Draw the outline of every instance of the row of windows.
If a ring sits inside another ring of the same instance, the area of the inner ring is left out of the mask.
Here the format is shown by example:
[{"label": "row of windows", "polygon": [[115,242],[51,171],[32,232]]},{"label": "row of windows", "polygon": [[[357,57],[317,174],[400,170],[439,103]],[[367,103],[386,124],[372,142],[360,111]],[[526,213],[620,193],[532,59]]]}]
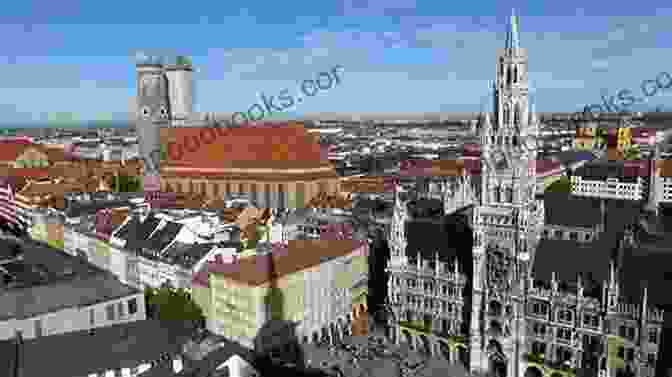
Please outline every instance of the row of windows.
[{"label": "row of windows", "polygon": [[[458,288],[452,285],[444,285],[440,285],[441,290],[440,291],[442,295],[452,297],[457,296],[459,292]],[[423,285],[425,291],[430,292],[435,292],[435,288],[436,286],[434,282],[425,281]],[[406,279],[407,286],[410,288],[418,288],[419,284],[418,280],[414,279]],[[398,287],[401,283],[401,280],[398,276],[393,280]]]},{"label": "row of windows", "polygon": [[405,297],[406,297],[406,303],[413,305],[422,305],[424,302],[424,308],[430,309],[432,308],[437,309],[441,306],[441,310],[446,311],[450,313],[459,311],[457,305],[440,300],[436,300],[425,298],[425,299],[415,296],[403,296],[398,294],[396,298],[398,302],[403,303]]},{"label": "row of windows", "polygon": [[[546,239],[547,238],[553,233],[553,237],[558,238],[558,239],[563,237],[563,233],[565,233],[565,231],[559,230],[555,230],[551,231],[547,229],[543,229],[543,235]],[[569,239],[574,241],[578,241],[579,239],[579,235],[580,233],[575,231],[571,231],[570,233],[569,231]],[[592,237],[590,233],[581,233],[582,235],[582,239],[588,241],[589,241]]]},{"label": "row of windows", "polygon": [[[622,347],[618,347],[617,354],[618,357],[627,361],[634,361],[635,349]],[[546,343],[539,341],[535,341],[531,343],[531,353],[539,355],[545,355],[547,348]],[[571,349],[560,346],[556,348],[559,351],[556,356],[559,361],[567,360],[571,360]],[[651,367],[655,367],[656,360],[657,358],[655,353],[648,353],[647,358],[647,364]],[[566,331],[562,331],[562,336],[565,340],[570,338]],[[588,344],[590,335],[584,335],[584,344]]]},{"label": "row of windows", "polygon": [[[115,304],[110,304],[106,306],[106,319],[109,321],[115,321],[115,314],[117,319],[123,319],[126,315],[126,308],[128,308],[128,315],[134,315],[138,310],[137,298],[133,298],[125,302],[119,302],[116,306],[117,309],[115,313]],[[91,324],[93,325],[93,321]]]},{"label": "row of windows", "polygon": [[[125,302],[121,302],[117,303],[117,307],[118,319],[123,319],[125,314],[126,304],[128,307],[128,315],[134,315],[138,310],[137,301],[136,297]],[[106,306],[106,318],[109,322],[115,320],[115,304],[110,304]],[[36,319],[38,320],[34,320],[34,328],[35,336],[39,337],[43,336],[43,324],[41,319]],[[95,325],[95,310],[90,308],[89,313],[89,325],[94,328]]]},{"label": "row of windows", "polygon": [[[619,327],[618,334],[620,337],[628,339],[632,341],[636,340],[637,332],[635,328],[631,326],[621,325]],[[648,342],[654,344],[658,344],[658,330],[654,328],[648,330]]]}]

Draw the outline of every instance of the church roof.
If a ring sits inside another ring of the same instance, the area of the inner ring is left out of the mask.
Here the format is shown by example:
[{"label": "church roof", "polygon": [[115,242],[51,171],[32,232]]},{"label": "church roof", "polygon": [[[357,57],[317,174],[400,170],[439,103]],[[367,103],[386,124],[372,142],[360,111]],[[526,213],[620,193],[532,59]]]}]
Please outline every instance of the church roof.
[{"label": "church roof", "polygon": [[607,239],[589,243],[584,243],[568,240],[542,239],[537,248],[535,255],[533,267],[533,276],[535,280],[550,281],[554,272],[557,279],[564,282],[575,282],[579,273],[583,276],[590,275],[594,281],[600,284],[609,278],[609,270],[612,253],[615,242],[612,237],[611,245]]},{"label": "church roof", "polygon": [[[563,193],[549,193],[544,193],[545,220],[545,224],[573,227],[592,227],[601,222],[600,199],[596,198],[584,197],[575,196]],[[576,216],[579,212],[582,216]]]},{"label": "church roof", "polygon": [[[167,161],[163,166],[170,167],[220,168],[233,168],[306,169],[332,166],[324,154],[316,136],[309,133],[300,124],[262,125],[253,127],[222,128],[210,127],[174,127],[161,129],[161,140],[167,151]],[[201,140],[211,141],[206,143]]]},{"label": "church roof", "polygon": [[470,253],[472,238],[468,231],[466,225],[460,223],[455,216],[448,216],[438,219],[416,219],[405,222],[405,231],[407,242],[407,246],[405,251],[407,256],[414,257],[419,253],[423,259],[433,259],[436,252],[438,252],[439,261],[450,263],[456,258],[460,260],[464,261],[467,254],[463,253]]},{"label": "church roof", "polygon": [[672,250],[672,244],[669,238],[641,243],[634,248],[625,253],[621,266],[619,280],[622,284],[621,291],[626,300],[630,303],[637,304],[641,303],[643,288],[647,286],[649,304],[663,307],[672,308],[672,298],[669,293],[669,285],[672,280]]}]

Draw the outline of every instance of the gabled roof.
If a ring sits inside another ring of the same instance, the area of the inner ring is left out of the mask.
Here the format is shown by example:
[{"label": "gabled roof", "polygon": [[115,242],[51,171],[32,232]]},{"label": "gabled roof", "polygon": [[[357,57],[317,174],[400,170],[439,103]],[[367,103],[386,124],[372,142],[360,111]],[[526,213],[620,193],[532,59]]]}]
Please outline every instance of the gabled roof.
[{"label": "gabled roof", "polygon": [[[142,363],[148,363],[160,360],[162,355],[178,355],[189,336],[189,332],[178,325],[174,326],[152,320],[144,320],[97,328],[93,332],[83,331],[24,340],[21,350],[23,362],[21,366],[22,377],[63,376],[86,376],[93,373],[100,373],[110,370],[136,367]],[[13,367],[4,362],[5,356],[14,359],[16,348],[14,340],[0,341],[0,367]],[[13,376],[5,369],[0,369],[0,375]]]},{"label": "gabled roof", "polygon": [[648,295],[649,305],[655,305],[672,310],[672,298],[669,293],[669,288],[672,281],[672,242],[669,238],[658,241],[651,241],[643,243],[625,253],[620,272],[621,292],[628,302],[634,304],[641,304],[644,287],[648,288]]},{"label": "gabled roof", "polygon": [[[186,368],[181,372],[173,375],[176,377],[211,377],[217,368],[234,357],[239,357],[244,362],[254,367],[252,362],[253,356],[249,350],[236,343],[226,340],[222,340],[219,347],[208,354],[201,360],[191,362],[188,368]],[[160,377],[166,377],[164,374]]]},{"label": "gabled roof", "polygon": [[581,243],[577,241],[542,239],[537,248],[535,255],[533,267],[533,279],[549,282],[554,272],[558,280],[565,282],[576,282],[578,275],[589,276],[598,284],[602,284],[604,280],[608,280],[610,263],[615,245],[615,241],[609,242],[603,242]]},{"label": "gabled roof", "polygon": [[173,222],[168,222],[165,226],[160,229],[155,231],[149,238],[142,243],[142,248],[147,249],[152,252],[159,252],[166,248],[175,238],[180,231],[185,225]]},{"label": "gabled roof", "polygon": [[[176,241],[165,250],[162,257],[180,265],[185,268],[191,269],[194,265],[207,255],[212,249],[218,246],[216,243],[209,243],[186,244]],[[207,283],[207,272],[205,278]]]},{"label": "gabled roof", "polygon": [[282,251],[276,251],[272,253],[257,255],[239,259],[235,263],[218,265],[212,264],[209,272],[219,274],[224,277],[251,286],[258,286],[270,281],[320,264],[332,259],[350,254],[362,245],[360,241],[350,240],[331,240],[327,241],[317,240],[290,240],[287,247]]},{"label": "gabled roof", "polygon": [[123,225],[113,233],[115,237],[128,242],[132,238],[134,238],[138,228],[140,224],[140,220],[135,216],[131,216],[124,225]]},{"label": "gabled roof", "polygon": [[133,235],[133,237],[129,237],[128,241],[125,246],[125,249],[130,250],[139,250],[143,247],[144,243],[150,235],[157,227],[160,224],[161,220],[150,213],[140,224],[136,229]]},{"label": "gabled roof", "polygon": [[106,301],[129,296],[139,291],[125,285],[106,273],[99,273],[67,281],[61,281],[32,287],[12,289],[4,292],[0,297],[0,319],[24,319],[68,308],[80,308]]}]

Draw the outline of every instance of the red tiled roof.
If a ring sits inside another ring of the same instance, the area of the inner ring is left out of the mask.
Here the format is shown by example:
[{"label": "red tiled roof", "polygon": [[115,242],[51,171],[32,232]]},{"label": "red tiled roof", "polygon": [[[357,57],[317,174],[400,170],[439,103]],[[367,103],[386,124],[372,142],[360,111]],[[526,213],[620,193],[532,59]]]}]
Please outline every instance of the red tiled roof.
[{"label": "red tiled roof", "polygon": [[[320,147],[317,136],[308,133],[302,125],[289,124],[278,126],[267,126],[228,128],[194,127],[161,128],[161,143],[166,146],[168,156],[166,165],[172,165],[174,161],[179,165],[183,165],[202,167],[222,167],[226,166],[235,167],[240,162],[253,163],[260,168],[266,167],[270,163],[291,168],[303,168],[325,166],[326,161]],[[208,145],[200,140],[212,140]]]},{"label": "red tiled roof", "polygon": [[481,173],[481,163],[480,158],[463,158],[464,163],[464,167],[467,171],[467,175],[471,175],[473,176],[482,174]]},{"label": "red tiled roof", "polygon": [[51,168],[48,167],[44,168],[14,168],[4,169],[3,173],[7,173],[9,175],[18,177],[36,179],[45,178],[53,176],[53,172]]},{"label": "red tiled roof", "polygon": [[650,177],[650,160],[628,160],[624,162],[623,176],[632,177]]},{"label": "red tiled roof", "polygon": [[34,146],[34,144],[24,142],[14,141],[3,141],[0,145],[0,161],[13,161],[17,159],[28,147]]},{"label": "red tiled roof", "polygon": [[257,286],[282,277],[320,264],[324,261],[350,254],[360,247],[367,247],[361,241],[351,240],[290,240],[285,250],[263,255],[257,255],[239,259],[235,263],[221,265],[213,264],[209,270],[213,273],[221,274],[226,278],[252,286]]},{"label": "red tiled roof", "polygon": [[[281,182],[290,181],[312,181],[320,179],[338,179],[339,177],[336,171],[310,171],[299,173],[289,173],[280,171],[279,173],[256,173],[253,171],[243,173],[211,172],[199,170],[196,166],[193,171],[170,171],[163,170],[161,176],[165,178],[181,178],[196,177],[201,178],[206,177],[211,180],[219,180],[217,179],[232,181],[240,180],[243,181],[258,181],[262,182],[267,181]],[[267,164],[266,168],[273,163],[276,163],[276,165],[287,165],[287,164],[272,162]],[[258,168],[263,168],[260,163],[256,163]],[[281,167],[277,166],[276,169],[281,169]]]},{"label": "red tiled roof", "polygon": [[561,167],[563,165],[558,161],[546,159],[541,160],[531,161],[529,166],[536,166],[536,170],[537,174],[541,174],[542,175],[546,173],[550,172]]}]

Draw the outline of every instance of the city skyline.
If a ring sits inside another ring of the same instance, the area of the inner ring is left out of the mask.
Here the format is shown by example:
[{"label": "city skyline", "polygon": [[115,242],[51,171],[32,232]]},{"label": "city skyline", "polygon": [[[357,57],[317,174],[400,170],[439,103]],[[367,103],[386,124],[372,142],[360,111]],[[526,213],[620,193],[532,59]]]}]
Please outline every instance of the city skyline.
[{"label": "city skyline", "polygon": [[[199,16],[203,9],[155,9],[148,3],[125,8],[123,2],[115,2],[115,9],[88,9],[84,5],[69,13],[44,4],[31,14],[14,3],[2,17],[2,29],[16,41],[4,47],[1,75],[0,104],[4,124],[54,121],[129,120],[129,110],[135,107],[134,63],[137,53],[166,56],[189,55],[195,67],[195,111],[225,113],[240,111],[259,101],[261,94],[272,95],[286,89],[293,91],[302,80],[336,65],[345,67],[342,84],[301,104],[281,119],[321,113],[338,114],[373,114],[474,113],[490,109],[493,50],[502,45],[511,7],[515,8],[521,23],[521,43],[539,56],[530,67],[531,99],[539,112],[575,112],[625,88],[637,91],[641,82],[669,69],[664,62],[669,61],[668,35],[672,30],[663,20],[672,10],[624,3],[599,8],[604,2],[578,7],[563,2],[561,9],[514,3],[496,5],[492,2],[456,5],[406,2],[360,4],[349,1],[294,5],[259,7],[232,3],[207,5],[209,16]],[[668,89],[650,98],[645,106],[632,106],[633,110],[667,109]],[[441,14],[490,14],[482,17],[465,16],[447,17]],[[320,16],[293,16],[296,12]],[[625,18],[617,14],[640,14]],[[605,9],[616,16],[604,15]]]}]

